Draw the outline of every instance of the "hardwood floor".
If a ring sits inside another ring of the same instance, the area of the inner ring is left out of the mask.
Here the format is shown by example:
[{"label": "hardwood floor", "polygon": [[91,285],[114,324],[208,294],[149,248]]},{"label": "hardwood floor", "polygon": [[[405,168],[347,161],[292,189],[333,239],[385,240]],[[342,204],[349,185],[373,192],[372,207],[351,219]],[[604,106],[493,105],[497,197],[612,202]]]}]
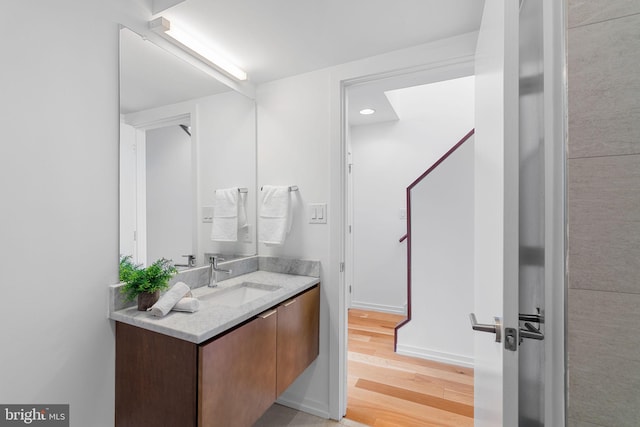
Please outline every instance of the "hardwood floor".
[{"label": "hardwood floor", "polygon": [[348,346],[348,401],[346,418],[374,427],[412,427],[445,426],[458,427],[473,426],[473,369],[440,363],[396,354],[393,350],[395,325],[402,320],[403,316],[379,312],[350,309],[349,313],[348,328],[349,337]]}]

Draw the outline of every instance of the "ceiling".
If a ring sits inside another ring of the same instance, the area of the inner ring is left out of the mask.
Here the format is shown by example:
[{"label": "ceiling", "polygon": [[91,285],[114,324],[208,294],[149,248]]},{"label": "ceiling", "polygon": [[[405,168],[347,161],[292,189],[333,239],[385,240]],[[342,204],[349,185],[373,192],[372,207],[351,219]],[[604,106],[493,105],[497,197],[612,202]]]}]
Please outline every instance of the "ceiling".
[{"label": "ceiling", "polygon": [[[443,81],[463,81],[468,82],[473,73],[473,69],[461,67],[455,70],[448,70],[444,73],[430,70],[417,71],[383,79],[358,84],[347,87],[347,116],[349,125],[353,126],[368,125],[383,122],[409,118],[409,115],[404,107],[411,100],[416,99],[420,102],[413,102],[411,110],[416,113],[424,114],[424,105],[434,105],[433,100],[436,93],[449,98],[453,92],[446,90],[435,93],[435,88],[448,87]],[[368,108],[375,110],[375,114],[369,115],[360,115],[360,110]]]},{"label": "ceiling", "polygon": [[[163,16],[196,36],[248,73],[250,83],[258,84],[474,31],[479,28],[484,0],[200,0],[187,0],[154,16]],[[125,111],[135,111],[144,105],[163,105],[162,97],[173,102],[191,92],[203,96],[229,90],[202,73],[191,70],[189,64],[169,65],[158,57],[165,52],[150,43],[128,37],[122,45],[123,82],[121,98]],[[150,45],[158,51],[154,54],[147,53],[144,45]]]},{"label": "ceiling", "polygon": [[[407,120],[419,118],[422,122],[426,121],[439,122],[447,117],[474,117],[475,76],[467,76],[465,77],[405,88],[388,91],[385,94],[399,118],[403,120]],[[469,128],[473,127],[473,123],[468,123]]]}]

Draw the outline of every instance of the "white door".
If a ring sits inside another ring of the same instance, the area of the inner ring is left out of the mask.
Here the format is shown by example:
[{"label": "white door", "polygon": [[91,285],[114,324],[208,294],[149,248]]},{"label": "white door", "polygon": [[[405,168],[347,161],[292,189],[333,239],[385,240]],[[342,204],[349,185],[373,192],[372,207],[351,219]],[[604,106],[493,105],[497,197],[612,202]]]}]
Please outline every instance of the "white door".
[{"label": "white door", "polygon": [[496,334],[477,331],[474,336],[475,368],[475,426],[518,426],[518,353],[505,349],[504,327],[518,328],[518,66],[518,26],[519,2],[508,0],[486,0],[476,51],[475,203],[475,265],[474,269],[475,293],[474,311],[479,323],[492,325],[496,316],[500,321],[501,342],[496,342]]}]

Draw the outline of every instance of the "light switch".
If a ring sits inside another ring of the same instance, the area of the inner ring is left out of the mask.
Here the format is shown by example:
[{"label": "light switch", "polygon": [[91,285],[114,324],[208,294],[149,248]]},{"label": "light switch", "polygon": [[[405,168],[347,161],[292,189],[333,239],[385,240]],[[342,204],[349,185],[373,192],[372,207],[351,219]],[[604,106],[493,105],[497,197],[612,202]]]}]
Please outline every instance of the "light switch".
[{"label": "light switch", "polygon": [[309,223],[316,224],[327,224],[326,215],[326,203],[312,203],[308,205],[309,219]]},{"label": "light switch", "polygon": [[206,206],[202,207],[202,222],[205,223],[212,223],[213,221],[213,207],[211,206]]}]

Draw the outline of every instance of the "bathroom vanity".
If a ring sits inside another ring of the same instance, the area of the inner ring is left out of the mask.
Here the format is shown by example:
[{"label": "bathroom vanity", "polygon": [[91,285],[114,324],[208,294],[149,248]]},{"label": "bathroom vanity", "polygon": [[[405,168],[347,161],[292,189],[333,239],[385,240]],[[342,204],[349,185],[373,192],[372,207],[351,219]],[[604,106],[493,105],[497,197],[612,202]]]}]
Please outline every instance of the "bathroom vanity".
[{"label": "bathroom vanity", "polygon": [[[110,317],[116,321],[116,385],[115,418],[117,427],[152,425],[208,427],[213,426],[251,426],[273,404],[276,399],[315,359],[319,352],[320,283],[318,277],[257,271],[221,282],[217,288],[200,287],[191,291],[201,302],[201,309],[195,313],[172,312],[162,318],[155,318],[132,307],[113,311]],[[241,288],[246,288],[243,299],[232,299],[233,295],[240,295]],[[253,295],[252,288],[265,290]]]}]

